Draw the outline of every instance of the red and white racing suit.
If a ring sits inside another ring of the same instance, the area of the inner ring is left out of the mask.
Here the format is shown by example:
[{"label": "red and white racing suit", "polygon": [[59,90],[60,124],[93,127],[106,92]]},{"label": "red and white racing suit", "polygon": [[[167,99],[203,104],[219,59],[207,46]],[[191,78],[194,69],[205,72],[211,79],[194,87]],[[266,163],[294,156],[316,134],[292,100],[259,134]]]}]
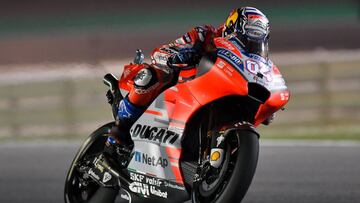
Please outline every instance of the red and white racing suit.
[{"label": "red and white racing suit", "polygon": [[[171,81],[178,81],[179,70],[184,70],[195,69],[195,66],[201,56],[214,48],[213,39],[222,35],[223,26],[217,28],[207,25],[203,26],[199,26],[194,28],[181,37],[169,44],[156,48],[151,55],[152,65],[142,64],[145,67],[140,71],[138,73],[134,79],[134,88],[131,90],[123,103],[119,108],[119,112],[118,116],[120,119],[124,116],[136,121],[143,111],[164,89],[168,88]],[[127,110],[124,114],[120,111]],[[133,108],[130,105],[138,108],[139,109]],[[123,106],[125,110],[120,107]]]},{"label": "red and white racing suit", "polygon": [[[205,25],[196,27],[184,35],[173,42],[155,49],[151,56],[152,64],[130,64],[125,66],[122,77],[125,80],[132,80],[133,86],[126,97],[122,99],[118,105],[118,109],[116,121],[116,125],[111,130],[111,135],[107,139],[105,151],[111,155],[115,153],[119,154],[120,149],[127,151],[125,148],[131,148],[134,146],[129,132],[131,127],[151,103],[161,92],[175,84],[179,81],[181,82],[183,76],[186,76],[187,71],[195,73],[196,67],[202,55],[214,49],[213,39],[222,35],[223,26],[217,29],[211,26]],[[116,149],[114,147],[116,143],[124,146]],[[122,156],[117,156],[121,163]],[[138,72],[132,70],[139,70]]]}]

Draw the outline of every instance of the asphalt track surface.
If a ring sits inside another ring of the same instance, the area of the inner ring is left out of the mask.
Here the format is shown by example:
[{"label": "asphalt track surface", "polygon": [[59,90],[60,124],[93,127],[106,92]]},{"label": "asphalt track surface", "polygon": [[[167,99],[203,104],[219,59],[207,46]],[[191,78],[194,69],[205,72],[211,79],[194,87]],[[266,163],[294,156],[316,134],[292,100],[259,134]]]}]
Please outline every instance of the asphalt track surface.
[{"label": "asphalt track surface", "polygon": [[[280,203],[299,202],[329,203],[354,202],[360,202],[360,144],[348,143],[339,144],[319,142],[307,142],[303,143],[293,142],[262,142],[258,168],[254,180],[243,203],[274,202]],[[71,142],[48,142],[0,143],[0,203],[16,203],[63,202],[63,185],[67,169],[80,143],[79,141]]]}]

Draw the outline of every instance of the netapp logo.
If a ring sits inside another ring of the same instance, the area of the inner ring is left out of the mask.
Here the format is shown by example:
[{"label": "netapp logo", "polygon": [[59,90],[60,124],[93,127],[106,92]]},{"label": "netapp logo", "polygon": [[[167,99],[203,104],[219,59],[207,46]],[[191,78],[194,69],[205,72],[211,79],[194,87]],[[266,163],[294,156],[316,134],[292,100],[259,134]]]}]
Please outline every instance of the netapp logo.
[{"label": "netapp logo", "polygon": [[132,131],[132,137],[139,137],[143,139],[146,139],[161,143],[166,143],[173,144],[178,138],[179,136],[180,135],[172,131],[161,128],[154,127],[146,125],[137,124],[133,130]]},{"label": "netapp logo", "polygon": [[160,166],[164,168],[168,166],[168,160],[164,158],[160,157],[150,156],[148,154],[136,151],[135,152],[135,161],[138,162],[152,166],[156,166],[154,167]]}]

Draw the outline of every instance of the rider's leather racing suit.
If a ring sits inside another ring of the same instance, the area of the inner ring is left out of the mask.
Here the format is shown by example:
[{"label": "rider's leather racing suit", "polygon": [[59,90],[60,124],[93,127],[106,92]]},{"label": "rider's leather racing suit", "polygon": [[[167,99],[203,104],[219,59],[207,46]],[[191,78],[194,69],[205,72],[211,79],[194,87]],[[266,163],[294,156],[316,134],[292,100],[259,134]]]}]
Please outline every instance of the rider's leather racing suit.
[{"label": "rider's leather racing suit", "polygon": [[[134,88],[132,88],[128,94],[120,103],[117,117],[118,121],[118,126],[121,132],[127,132],[131,126],[141,115],[145,110],[158,95],[172,84],[176,84],[179,78],[179,70],[190,69],[197,65],[202,55],[214,48],[213,39],[222,35],[223,26],[221,26],[217,29],[208,25],[196,27],[170,44],[164,45],[154,50],[151,56],[152,64],[139,64],[143,67],[134,78]],[[131,141],[128,136],[126,140]]]}]

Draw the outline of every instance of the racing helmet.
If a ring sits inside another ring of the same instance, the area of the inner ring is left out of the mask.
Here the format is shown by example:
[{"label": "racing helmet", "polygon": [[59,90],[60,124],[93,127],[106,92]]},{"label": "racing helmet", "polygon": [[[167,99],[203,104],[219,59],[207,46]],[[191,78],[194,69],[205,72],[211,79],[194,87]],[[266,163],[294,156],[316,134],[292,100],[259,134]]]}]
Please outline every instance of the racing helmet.
[{"label": "racing helmet", "polygon": [[240,41],[242,46],[247,53],[260,55],[261,56],[267,58],[268,54],[268,44],[270,28],[268,18],[259,10],[255,8],[251,7],[241,7],[233,10],[228,17],[224,25],[223,32],[223,37],[230,35],[235,35]]}]

